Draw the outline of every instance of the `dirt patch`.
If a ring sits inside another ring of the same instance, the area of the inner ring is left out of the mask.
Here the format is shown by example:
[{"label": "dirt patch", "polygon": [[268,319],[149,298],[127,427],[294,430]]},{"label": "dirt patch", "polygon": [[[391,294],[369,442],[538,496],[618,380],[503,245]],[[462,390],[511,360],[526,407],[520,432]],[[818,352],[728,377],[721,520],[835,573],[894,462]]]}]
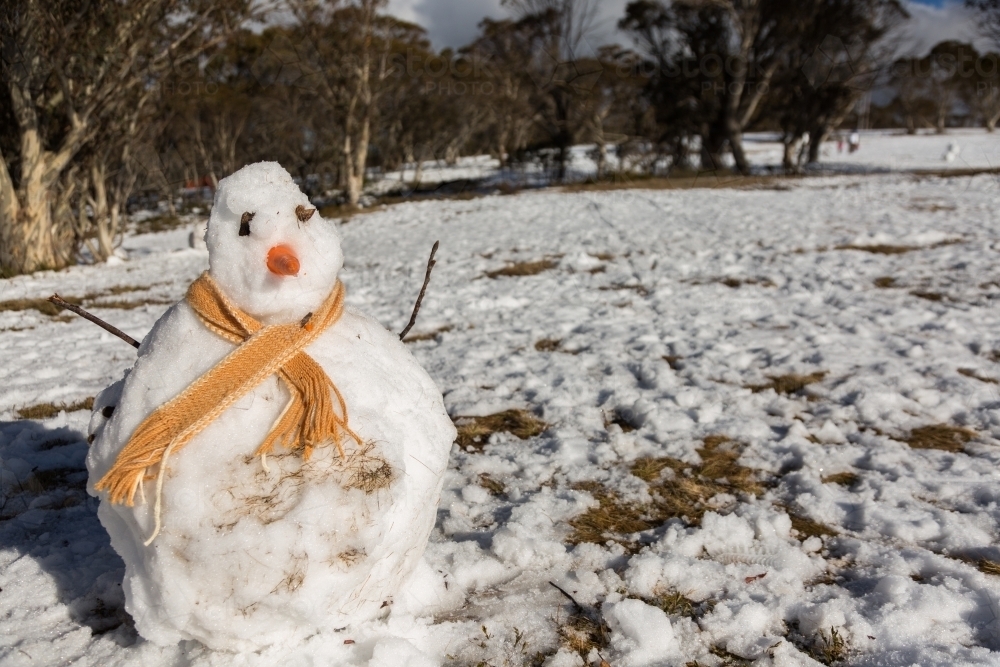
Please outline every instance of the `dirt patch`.
[{"label": "dirt patch", "polygon": [[751,389],[752,392],[757,393],[773,389],[776,393],[783,394],[793,394],[799,392],[809,385],[821,382],[828,373],[825,371],[819,371],[808,375],[790,374],[778,376],[770,376],[770,382],[762,384],[750,385],[745,385],[745,388]]},{"label": "dirt patch", "polygon": [[40,420],[54,417],[64,410],[68,413],[83,410],[93,410],[94,397],[90,397],[70,404],[62,403],[58,404],[50,403],[45,403],[18,409],[17,410],[18,417],[22,419]]},{"label": "dirt patch", "polygon": [[477,417],[459,416],[453,418],[455,422],[458,433],[456,441],[460,448],[468,452],[478,452],[482,450],[492,434],[500,432],[509,433],[520,439],[525,440],[540,434],[548,428],[547,424],[528,411],[519,409],[513,409],[490,415]]},{"label": "dirt patch", "polygon": [[507,266],[497,270],[489,271],[483,274],[492,279],[502,277],[512,277],[533,276],[558,267],[558,262],[552,259],[543,259],[541,260],[511,263]]},{"label": "dirt patch", "polygon": [[873,282],[876,287],[882,289],[887,289],[896,286],[896,278],[889,276],[883,276],[875,279]]},{"label": "dirt patch", "polygon": [[950,452],[963,452],[965,444],[979,436],[976,432],[966,428],[941,424],[920,427],[912,430],[904,440],[910,447],[917,449],[935,449]]}]

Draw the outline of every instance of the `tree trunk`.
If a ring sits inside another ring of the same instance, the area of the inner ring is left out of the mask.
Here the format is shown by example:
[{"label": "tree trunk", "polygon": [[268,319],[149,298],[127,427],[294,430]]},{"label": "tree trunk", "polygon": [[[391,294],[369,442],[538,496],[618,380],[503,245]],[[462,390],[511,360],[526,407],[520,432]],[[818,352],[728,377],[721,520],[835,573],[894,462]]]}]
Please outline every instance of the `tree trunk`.
[{"label": "tree trunk", "polygon": [[744,176],[750,175],[750,165],[745,153],[742,142],[742,132],[737,125],[732,125],[727,134],[731,152],[734,159],[737,170]]},{"label": "tree trunk", "polygon": [[43,151],[34,130],[22,134],[22,175],[20,188],[15,190],[4,163],[0,177],[0,273],[14,275],[46,269],[59,269],[69,264],[73,254],[73,239],[71,234],[59,233],[52,216],[53,176],[58,172],[52,164],[51,154]]}]

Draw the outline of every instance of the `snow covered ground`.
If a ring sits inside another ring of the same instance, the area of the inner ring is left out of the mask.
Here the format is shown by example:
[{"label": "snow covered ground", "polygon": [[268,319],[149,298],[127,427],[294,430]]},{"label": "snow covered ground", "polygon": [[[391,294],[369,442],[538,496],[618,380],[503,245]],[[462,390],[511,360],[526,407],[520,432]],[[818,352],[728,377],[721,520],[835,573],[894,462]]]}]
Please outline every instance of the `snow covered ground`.
[{"label": "snow covered ground", "polygon": [[[466,428],[465,448],[455,445],[425,568],[394,600],[389,618],[251,655],[212,653],[194,642],[164,649],[138,639],[122,606],[122,566],[84,493],[87,410],[19,420],[17,410],[45,404],[77,405],[120,376],[135,356],[129,346],[76,317],[47,315],[33,307],[52,292],[83,298],[84,305],[139,339],[207,264],[207,253],[187,248],[187,230],[129,237],[126,261],[0,281],[0,457],[4,493],[0,510],[0,665],[368,665],[375,667],[578,665],[804,665],[841,660],[853,665],[1000,665],[1000,307],[998,183],[991,175],[949,179],[892,174],[798,179],[767,189],[576,192],[542,191],[464,201],[412,202],[354,218],[342,226],[349,301],[398,332],[408,317],[433,240],[442,246],[411,349],[440,385],[450,413]],[[521,408],[546,424],[526,440],[471,418]],[[476,444],[470,422],[487,434]]]},{"label": "snow covered ground", "polygon": [[[820,163],[812,169],[821,173],[880,173],[896,171],[943,171],[1000,168],[1000,133],[988,133],[983,129],[951,129],[945,135],[922,131],[916,135],[905,135],[902,130],[876,130],[861,132],[861,148],[853,154],[847,150],[846,139],[840,152],[835,140],[822,145]],[[537,167],[529,167],[501,172],[497,161],[487,156],[461,158],[454,166],[440,162],[425,162],[420,178],[421,184],[428,185],[466,179],[484,179],[488,182],[507,182],[535,184],[542,178]],[[745,149],[753,167],[758,172],[765,173],[781,169],[783,149],[779,139],[773,133],[748,133],[745,137]],[[596,163],[593,158],[594,146],[578,146],[573,148],[568,179],[583,180],[596,175]],[[374,195],[406,189],[416,177],[415,165],[410,164],[405,170],[389,172],[380,180],[370,185],[369,192]],[[616,169],[618,164],[613,147],[609,147],[609,166]]]}]

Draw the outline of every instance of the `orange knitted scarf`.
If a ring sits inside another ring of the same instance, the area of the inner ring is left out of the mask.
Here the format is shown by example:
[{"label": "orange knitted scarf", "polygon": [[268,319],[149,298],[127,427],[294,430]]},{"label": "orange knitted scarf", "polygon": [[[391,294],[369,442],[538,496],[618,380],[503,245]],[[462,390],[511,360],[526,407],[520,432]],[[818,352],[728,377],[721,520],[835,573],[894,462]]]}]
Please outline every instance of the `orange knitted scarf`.
[{"label": "orange knitted scarf", "polygon": [[[181,448],[231,406],[273,374],[277,373],[291,394],[291,399],[254,455],[264,456],[278,446],[288,449],[303,449],[303,458],[308,459],[313,447],[334,443],[343,455],[342,438],[346,435],[360,443],[358,437],[348,426],[347,408],[342,395],[323,370],[303,349],[340,318],[344,305],[344,287],[340,282],[319,309],[299,322],[265,326],[233,304],[206,271],[190,286],[186,299],[208,329],[237,345],[236,349],[170,401],[158,408],[141,423],[118,456],[112,468],[94,487],[98,490],[106,490],[111,502],[133,506],[135,493],[150,468],[159,465],[157,480],[156,534],[159,529],[159,501],[166,461],[171,452]],[[339,415],[334,408],[331,392],[339,404]]]}]

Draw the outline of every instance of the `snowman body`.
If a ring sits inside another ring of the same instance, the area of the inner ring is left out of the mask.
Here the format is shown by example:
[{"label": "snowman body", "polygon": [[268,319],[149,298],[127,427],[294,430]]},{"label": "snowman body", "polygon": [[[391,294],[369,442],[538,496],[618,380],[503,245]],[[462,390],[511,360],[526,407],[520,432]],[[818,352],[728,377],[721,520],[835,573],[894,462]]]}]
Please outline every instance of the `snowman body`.
[{"label": "snowman body", "polygon": [[[169,460],[164,472],[161,500],[161,530],[148,546],[143,544],[153,531],[153,484],[145,483],[133,507],[102,499],[98,513],[125,565],[126,606],[142,636],[160,645],[193,638],[215,649],[246,650],[299,641],[311,635],[370,619],[391,610],[392,598],[419,561],[434,523],[443,475],[455,433],[437,387],[396,337],[366,315],[349,309],[304,350],[328,374],[348,405],[350,427],[361,442],[345,441],[343,456],[334,445],[316,447],[307,461],[300,451],[278,450],[264,458],[253,455],[289,400],[289,392],[275,374],[223,412]],[[140,423],[233,351],[234,345],[208,330],[184,300],[167,311],[144,340],[136,364],[126,377],[97,396],[91,429],[94,440],[88,458],[91,493]],[[309,275],[310,261],[329,259],[330,245],[301,236],[303,225],[279,227],[257,245],[286,244],[301,256],[302,272],[275,283],[278,294],[240,296],[240,285],[228,281],[235,302],[273,301],[274,307],[252,313],[267,324],[305,316],[332,286],[329,281],[330,266],[323,267],[320,281]],[[249,205],[259,205],[252,192],[277,180],[294,202],[298,190],[278,165],[252,165],[230,178],[251,170],[251,195],[226,203],[226,180],[221,184],[209,226],[209,250],[213,253],[212,225],[227,225]],[[331,224],[318,218],[309,221],[324,238],[337,235]],[[304,297],[290,288],[301,278],[307,293]],[[260,250],[248,243],[251,269]],[[213,276],[226,288],[224,269]]]}]

